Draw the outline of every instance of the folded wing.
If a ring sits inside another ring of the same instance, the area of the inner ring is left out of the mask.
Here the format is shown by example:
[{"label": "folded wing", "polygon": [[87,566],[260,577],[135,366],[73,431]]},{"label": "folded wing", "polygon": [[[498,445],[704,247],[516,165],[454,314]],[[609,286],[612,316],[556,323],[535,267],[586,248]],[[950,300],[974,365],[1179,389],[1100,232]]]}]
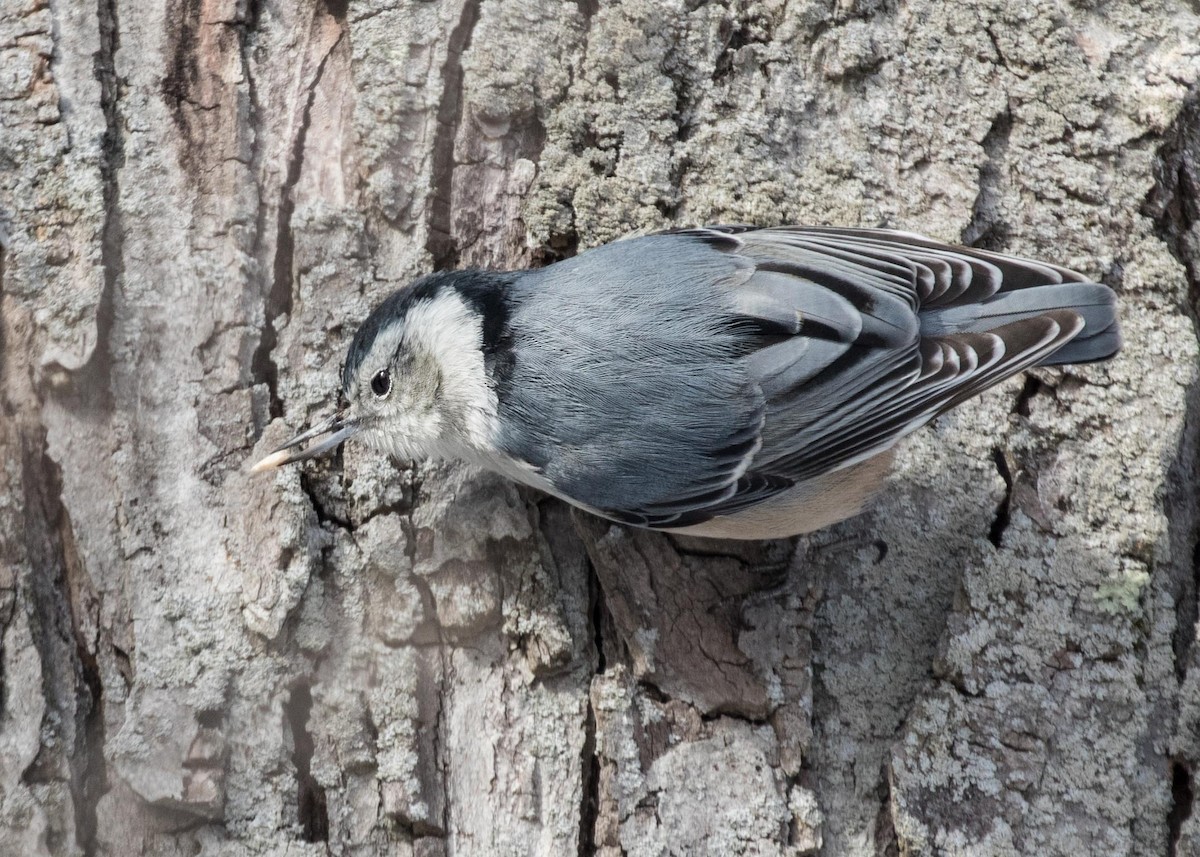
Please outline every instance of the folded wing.
[{"label": "folded wing", "polygon": [[769,338],[744,358],[750,377],[762,392],[765,404],[758,447],[724,496],[681,498],[611,513],[620,518],[654,527],[679,527],[744,510],[804,480],[866,460],[951,407],[1026,368],[1046,362],[1077,362],[1108,358],[1120,345],[1111,290],[1065,268],[978,250],[942,245],[919,236],[879,230],[720,227],[675,232],[750,262],[751,270],[728,288],[735,314],[757,322],[749,327]]}]

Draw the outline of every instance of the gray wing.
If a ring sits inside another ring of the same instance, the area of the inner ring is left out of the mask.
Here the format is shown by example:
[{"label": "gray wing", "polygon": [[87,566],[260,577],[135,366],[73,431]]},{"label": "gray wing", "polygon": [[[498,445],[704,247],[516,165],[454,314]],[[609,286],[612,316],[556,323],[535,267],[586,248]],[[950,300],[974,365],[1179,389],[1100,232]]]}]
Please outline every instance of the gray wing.
[{"label": "gray wing", "polygon": [[[724,435],[706,434],[698,455],[664,452],[674,475],[651,474],[661,489],[629,493],[602,490],[626,462],[617,451],[613,469],[592,459],[590,475],[568,479],[572,497],[619,520],[654,527],[682,527],[748,508],[799,482],[871,458],[946,409],[1021,370],[1045,360],[1088,326],[1093,337],[1082,359],[1105,357],[1117,344],[1111,292],[1066,269],[980,251],[941,245],[918,236],[875,230],[716,227],[681,231],[608,245],[624,251],[598,261],[611,272],[618,259],[629,265],[630,299],[646,298],[647,283],[664,328],[675,329],[675,314],[720,322],[703,334],[720,348],[684,363],[706,389],[688,389],[681,374],[654,367],[666,398],[657,406],[670,416],[728,427]],[[698,437],[657,425],[669,445],[694,443]],[[663,312],[663,285],[669,294],[678,289],[687,303]],[[604,335],[619,338],[644,334],[623,324]],[[732,368],[724,385],[707,383]],[[593,353],[613,352],[610,339]],[[577,259],[605,255],[595,250]],[[664,343],[651,341],[650,352]]]}]

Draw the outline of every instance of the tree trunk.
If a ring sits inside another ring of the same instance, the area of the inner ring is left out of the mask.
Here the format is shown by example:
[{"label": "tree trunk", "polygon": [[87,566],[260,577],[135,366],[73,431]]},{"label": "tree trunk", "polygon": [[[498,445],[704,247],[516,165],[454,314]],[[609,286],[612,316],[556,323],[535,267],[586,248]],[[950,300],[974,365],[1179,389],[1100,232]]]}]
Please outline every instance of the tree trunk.
[{"label": "tree trunk", "polygon": [[[1200,814],[1191,811],[1200,746],[1200,649],[1197,645],[1197,298],[1200,281],[1200,11],[1188,2],[729,1],[235,0],[4,0],[0,27],[0,855],[39,855],[1200,854]],[[399,465],[353,445],[331,461],[254,477],[244,465],[331,404],[342,354],[358,322],[391,290],[433,268],[540,265],[632,231],[715,221],[885,225],[1057,261],[1117,287],[1127,346],[1109,365],[1035,371],[957,409],[903,445],[895,479],[867,514],[804,539],[758,544],[708,543],[616,527],[464,467]]]}]

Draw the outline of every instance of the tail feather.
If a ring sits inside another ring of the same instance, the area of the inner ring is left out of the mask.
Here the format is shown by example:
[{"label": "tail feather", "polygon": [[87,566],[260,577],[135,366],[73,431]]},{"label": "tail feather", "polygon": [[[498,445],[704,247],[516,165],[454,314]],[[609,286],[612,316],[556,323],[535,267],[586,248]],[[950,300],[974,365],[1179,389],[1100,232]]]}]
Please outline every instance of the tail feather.
[{"label": "tail feather", "polygon": [[1085,327],[1082,333],[1035,365],[1045,366],[1069,364],[1080,364],[1105,360],[1116,354],[1121,349],[1122,341],[1119,329],[1114,321],[1109,327],[1094,334],[1089,334],[1089,328]]},{"label": "tail feather", "polygon": [[1069,282],[1003,290],[983,302],[923,310],[921,314],[921,335],[934,336],[961,333],[983,333],[1004,326],[1063,310],[1073,312],[1083,320],[1083,327],[1077,335],[1040,361],[1037,365],[1054,365],[1091,362],[1110,358],[1120,349],[1121,341],[1116,315],[1116,300],[1113,291],[1100,283]]}]

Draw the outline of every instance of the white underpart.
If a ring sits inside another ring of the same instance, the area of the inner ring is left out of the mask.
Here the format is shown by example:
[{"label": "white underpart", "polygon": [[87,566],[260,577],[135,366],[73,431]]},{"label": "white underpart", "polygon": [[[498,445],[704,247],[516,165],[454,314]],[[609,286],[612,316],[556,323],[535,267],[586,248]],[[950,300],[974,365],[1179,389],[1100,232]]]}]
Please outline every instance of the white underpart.
[{"label": "white underpart", "polygon": [[444,290],[431,300],[419,302],[411,308],[406,318],[405,333],[410,349],[432,355],[441,367],[443,395],[462,408],[467,443],[478,450],[491,449],[496,432],[498,404],[496,394],[488,382],[482,349],[482,323],[478,314],[469,309],[460,296],[449,290]]}]

